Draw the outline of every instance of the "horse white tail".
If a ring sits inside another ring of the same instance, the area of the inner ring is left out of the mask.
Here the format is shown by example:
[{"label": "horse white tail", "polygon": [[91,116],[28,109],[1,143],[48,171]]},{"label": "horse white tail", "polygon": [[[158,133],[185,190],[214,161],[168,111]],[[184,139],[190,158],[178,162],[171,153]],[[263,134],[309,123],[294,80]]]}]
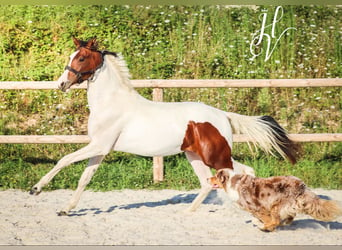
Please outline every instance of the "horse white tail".
[{"label": "horse white tail", "polygon": [[268,116],[249,116],[241,115],[234,113],[226,112],[227,116],[230,121],[234,134],[244,134],[248,135],[251,141],[255,147],[258,146],[262,149],[267,153],[274,155],[274,150],[278,152],[283,158],[287,158],[292,164],[296,163],[297,153],[298,155],[299,145],[290,140],[287,133],[272,117]]}]

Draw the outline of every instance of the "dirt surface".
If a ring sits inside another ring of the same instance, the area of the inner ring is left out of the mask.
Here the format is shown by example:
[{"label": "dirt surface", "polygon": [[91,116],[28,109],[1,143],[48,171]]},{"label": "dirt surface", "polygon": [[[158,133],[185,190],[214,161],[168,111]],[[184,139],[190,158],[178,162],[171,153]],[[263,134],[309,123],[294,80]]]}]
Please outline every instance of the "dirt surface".
[{"label": "dirt surface", "polygon": [[[342,217],[333,222],[319,222],[305,215],[298,215],[292,225],[279,228],[275,232],[267,233],[261,231],[253,225],[250,214],[240,209],[230,201],[222,190],[213,191],[195,213],[184,212],[197,194],[198,190],[187,191],[165,190],[158,191],[138,190],[128,190],[104,192],[96,192],[88,191],[84,192],[77,207],[70,215],[61,217],[56,214],[70,198],[73,191],[69,190],[60,190],[42,193],[38,196],[32,196],[25,192],[18,190],[0,191],[0,245],[275,245],[342,245]],[[323,197],[342,201],[342,190],[332,190],[314,189],[313,191]]]}]

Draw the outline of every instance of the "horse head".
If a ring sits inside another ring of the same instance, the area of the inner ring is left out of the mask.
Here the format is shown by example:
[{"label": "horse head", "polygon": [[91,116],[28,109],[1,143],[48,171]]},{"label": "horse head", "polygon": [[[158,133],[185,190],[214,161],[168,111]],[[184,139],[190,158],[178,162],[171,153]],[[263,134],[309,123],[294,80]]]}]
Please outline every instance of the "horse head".
[{"label": "horse head", "polygon": [[65,68],[63,75],[58,80],[59,84],[58,87],[64,92],[68,90],[71,86],[75,84],[79,84],[86,80],[90,80],[94,74],[98,69],[102,67],[103,63],[103,53],[100,51],[98,51],[98,44],[95,37],[86,41],[82,41],[76,38],[73,38],[73,41],[76,46],[76,51],[70,57],[69,64]]}]

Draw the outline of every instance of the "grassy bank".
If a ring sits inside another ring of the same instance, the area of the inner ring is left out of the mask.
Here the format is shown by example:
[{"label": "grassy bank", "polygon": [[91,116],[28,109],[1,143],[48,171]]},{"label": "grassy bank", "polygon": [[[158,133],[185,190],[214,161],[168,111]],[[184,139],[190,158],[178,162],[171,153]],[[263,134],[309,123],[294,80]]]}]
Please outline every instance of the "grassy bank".
[{"label": "grassy bank", "polygon": [[[69,56],[73,52],[72,35],[85,39],[96,36],[102,49],[121,52],[127,61],[133,79],[196,79],[313,78],[341,77],[341,8],[332,6],[284,6],[284,13],[275,30],[276,37],[287,27],[296,27],[279,40],[270,59],[265,61],[264,53],[253,59],[249,49],[253,34],[262,26],[259,17],[266,10],[268,23],[272,22],[275,6],[260,6],[256,8],[216,6],[91,6],[0,6],[0,81],[25,81],[56,80],[62,72]],[[329,87],[325,88],[288,88],[168,89],[164,92],[164,101],[200,101],[219,108],[246,115],[272,115],[291,133],[341,133],[341,115],[342,101],[340,88]],[[56,90],[47,91],[31,90],[14,91],[0,90],[0,134],[39,134],[85,134],[88,114],[85,90],[74,90],[68,93],[62,93]],[[251,154],[243,143],[234,146],[234,157],[256,169],[258,174],[264,176],[284,174],[296,175],[315,187],[342,188],[341,159],[342,143],[304,143],[304,157],[295,167],[273,157],[266,157],[261,153]],[[118,153],[112,153],[107,158],[89,186],[94,189],[103,190],[122,188],[198,188],[197,180],[183,156],[167,157],[165,165],[165,182],[157,185],[152,183],[151,159]],[[77,149],[82,145],[0,145],[0,188],[17,188],[28,189],[64,155]],[[58,175],[49,188],[74,188],[81,172],[87,163],[83,162],[70,167]],[[139,89],[141,94],[150,99],[152,89]],[[267,45],[264,41],[254,52],[266,51]],[[272,33],[270,27],[265,32]]]},{"label": "grassy bank", "polygon": [[[152,189],[166,188],[171,189],[190,189],[199,188],[199,182],[192,169],[183,154],[165,157],[164,161],[165,171],[165,180],[157,184],[153,184],[152,167],[152,158],[116,152],[108,154],[88,186],[90,189],[103,191],[107,190],[132,188],[137,189],[145,188]],[[288,162],[272,156],[266,156],[261,152],[251,153],[245,144],[235,144],[233,150],[235,159],[254,168],[258,176],[265,177],[281,175],[294,175],[302,179],[311,187],[322,187],[332,189],[342,189],[342,177],[341,158],[342,143],[307,143],[303,144],[306,154],[296,165],[292,165]],[[81,147],[83,145],[11,145],[7,150],[12,152],[0,158],[0,189],[14,188],[28,190],[46,173],[55,165],[59,158]],[[76,188],[80,176],[88,162],[84,161],[79,163],[75,163],[61,171],[45,189],[49,190],[64,188]]]}]

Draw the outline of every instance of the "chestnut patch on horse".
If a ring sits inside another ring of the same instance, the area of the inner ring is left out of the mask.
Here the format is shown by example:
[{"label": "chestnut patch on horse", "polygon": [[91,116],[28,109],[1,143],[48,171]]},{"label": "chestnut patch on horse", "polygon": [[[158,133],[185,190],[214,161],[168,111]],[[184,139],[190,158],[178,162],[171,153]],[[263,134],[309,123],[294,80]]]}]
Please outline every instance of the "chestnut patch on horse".
[{"label": "chestnut patch on horse", "polygon": [[75,82],[80,83],[85,80],[89,79],[95,72],[96,70],[102,66],[103,60],[103,56],[101,52],[96,49],[98,45],[96,39],[91,39],[87,42],[82,41],[74,38],[73,41],[76,46],[78,51],[79,51],[73,59],[70,66],[65,67],[69,70],[68,78]]},{"label": "chestnut patch on horse", "polygon": [[190,121],[187,127],[186,133],[181,146],[181,150],[185,151],[189,151],[197,154],[202,160],[206,165],[217,170],[224,168],[228,168],[233,169],[232,164],[231,153],[231,149],[227,141],[220,133],[217,128],[212,125],[211,123],[207,122],[202,123],[198,122]]}]

